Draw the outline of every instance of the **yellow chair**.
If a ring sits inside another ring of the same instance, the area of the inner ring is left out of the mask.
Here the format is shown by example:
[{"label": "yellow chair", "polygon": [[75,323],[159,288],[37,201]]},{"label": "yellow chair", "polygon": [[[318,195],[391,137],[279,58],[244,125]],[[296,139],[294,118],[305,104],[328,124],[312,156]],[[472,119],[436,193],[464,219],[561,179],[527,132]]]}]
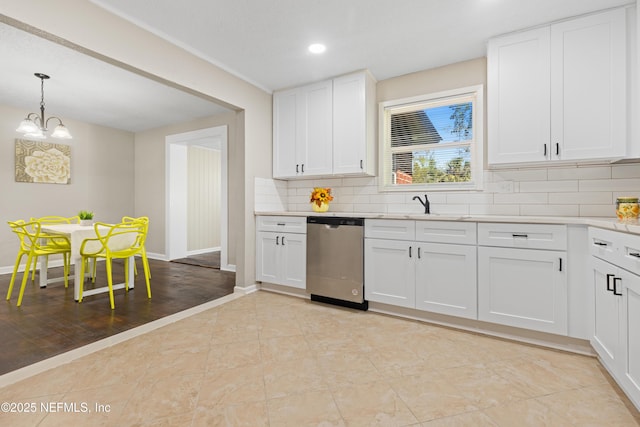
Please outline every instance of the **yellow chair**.
[{"label": "yellow chair", "polygon": [[[30,222],[37,222],[41,225],[50,225],[79,223],[80,219],[79,216],[68,217],[58,216],[44,216],[46,217],[34,218],[35,217],[30,218]],[[47,237],[45,238],[56,240],[59,246],[68,245],[71,249],[67,238],[55,235],[45,235],[45,233],[41,233],[41,237]],[[37,256],[33,263],[32,274],[32,281],[34,280],[37,262]],[[70,250],[66,255],[67,261],[66,265],[70,266]],[[71,271],[64,271],[65,275],[69,275]]]},{"label": "yellow chair", "polygon": [[[143,249],[149,224],[142,221],[133,221],[118,224],[94,223],[97,238],[84,240],[80,249],[80,253],[83,259],[80,277],[84,277],[86,260],[92,259],[96,261],[100,257],[105,259],[111,309],[115,308],[113,292],[112,259],[125,259],[125,283],[128,283],[128,266],[129,258],[138,255],[142,255],[148,298],[151,298],[148,263]],[[79,292],[79,303],[83,298],[84,282],[81,282]],[[128,291],[128,287],[124,288]]]},{"label": "yellow chair", "polygon": [[31,265],[40,256],[46,256],[56,254],[63,254],[65,276],[64,277],[65,287],[68,287],[68,278],[66,273],[70,270],[67,262],[70,243],[66,238],[57,235],[55,239],[49,239],[48,236],[41,233],[41,225],[37,222],[26,222],[20,220],[13,222],[8,222],[13,232],[17,235],[20,240],[20,249],[17,256],[7,294],[6,300],[10,299],[20,263],[23,256],[27,254],[27,261],[24,272],[18,299],[17,306],[21,305],[25,288]]},{"label": "yellow chair", "polygon": [[[135,222],[139,221],[145,223],[147,227],[146,232],[148,232],[148,230],[149,218],[145,216],[138,217],[136,218],[127,216],[123,216],[125,217],[122,217],[122,222],[125,223]],[[144,262],[147,264],[147,268],[149,271],[149,278],[151,278],[150,269],[149,270],[148,260],[146,254],[146,249],[143,245],[142,252],[145,255],[142,257]],[[135,264],[134,265],[134,272],[137,276],[137,268]]]}]

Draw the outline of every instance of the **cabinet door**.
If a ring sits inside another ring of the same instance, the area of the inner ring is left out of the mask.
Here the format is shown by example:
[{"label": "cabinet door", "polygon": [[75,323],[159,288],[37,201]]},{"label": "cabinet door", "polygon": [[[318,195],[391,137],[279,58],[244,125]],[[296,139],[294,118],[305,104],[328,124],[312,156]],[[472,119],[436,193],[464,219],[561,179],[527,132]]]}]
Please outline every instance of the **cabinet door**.
[{"label": "cabinet door", "polygon": [[625,155],[626,145],[626,13],[624,8],[566,21],[551,26],[551,108],[552,126],[551,130],[552,158],[566,160],[616,157]]},{"label": "cabinet door", "polygon": [[600,357],[604,364],[612,370],[615,370],[618,362],[620,352],[619,347],[619,321],[620,299],[612,293],[613,281],[619,270],[614,266],[597,258],[592,257],[591,261],[592,291],[594,296],[593,301],[593,335],[591,339],[591,344]]},{"label": "cabinet door", "polygon": [[564,335],[568,333],[566,270],[566,251],[553,251],[484,247],[478,247],[478,316],[480,320],[545,332]]},{"label": "cabinet door", "polygon": [[333,150],[332,145],[332,83],[330,80],[300,88],[301,104],[301,121],[299,122],[302,133],[296,149],[296,153],[299,176],[326,175],[332,173]]},{"label": "cabinet door", "polygon": [[620,380],[622,387],[636,405],[640,405],[640,276],[627,272],[621,269],[619,273],[621,280],[619,284],[622,285],[622,290],[616,283],[616,292],[624,294],[620,297],[622,300],[621,326],[620,333],[622,351]]},{"label": "cabinet door", "polygon": [[278,244],[280,234],[271,232],[257,232],[256,249],[256,280],[271,283],[278,283],[280,274],[279,273],[279,245],[276,245],[276,237],[278,237]]},{"label": "cabinet door", "polygon": [[294,89],[273,94],[273,174],[274,178],[279,178],[292,177],[296,176],[296,142],[300,137],[299,133],[300,129],[298,124],[299,118],[299,108],[298,90]]},{"label": "cabinet door", "polygon": [[334,79],[333,86],[333,149],[334,153],[333,168],[335,174],[345,174],[360,173],[365,170],[366,152],[366,105],[365,76],[363,72]]},{"label": "cabinet door", "polygon": [[477,319],[476,254],[476,246],[441,244],[419,243],[416,264],[416,308],[428,311],[473,319]]},{"label": "cabinet door", "polygon": [[488,164],[497,164],[544,161],[548,159],[549,153],[548,145],[550,134],[550,27],[544,27],[490,40],[488,49]]},{"label": "cabinet door", "polygon": [[416,256],[415,246],[412,242],[376,239],[365,239],[365,296],[367,300],[411,308],[415,308],[415,271],[414,256]]},{"label": "cabinet door", "polygon": [[281,275],[279,283],[283,285],[304,289],[306,288],[306,234],[294,234],[282,233],[279,248],[281,252]]}]

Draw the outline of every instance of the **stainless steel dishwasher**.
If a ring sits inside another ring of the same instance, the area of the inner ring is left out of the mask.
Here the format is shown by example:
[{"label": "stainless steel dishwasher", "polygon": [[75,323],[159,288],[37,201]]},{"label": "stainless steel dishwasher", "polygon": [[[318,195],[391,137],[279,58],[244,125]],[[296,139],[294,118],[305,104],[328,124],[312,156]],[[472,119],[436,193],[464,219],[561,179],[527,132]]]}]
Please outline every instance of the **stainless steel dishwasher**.
[{"label": "stainless steel dishwasher", "polygon": [[363,310],[368,310],[368,302],[364,300],[364,219],[360,218],[330,217],[307,217],[307,256],[306,289],[311,296],[311,300],[340,305]]}]

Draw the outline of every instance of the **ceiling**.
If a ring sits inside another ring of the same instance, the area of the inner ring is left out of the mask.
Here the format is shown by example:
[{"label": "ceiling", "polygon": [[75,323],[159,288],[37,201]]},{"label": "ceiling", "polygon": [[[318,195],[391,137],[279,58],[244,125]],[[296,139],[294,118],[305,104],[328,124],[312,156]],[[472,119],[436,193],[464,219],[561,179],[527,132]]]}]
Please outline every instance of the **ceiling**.
[{"label": "ceiling", "polygon": [[[493,36],[593,11],[633,3],[629,0],[402,0],[392,2],[385,0],[184,0],[90,0],[96,4],[134,23],[269,92],[327,78],[360,69],[369,69],[376,79],[380,80],[484,56],[488,39]],[[51,75],[51,80],[45,82],[46,113],[135,132],[228,111],[207,100],[187,94],[0,23],[0,57],[2,61],[0,87],[3,103],[34,111],[38,108],[40,82],[32,73],[41,72]],[[308,54],[307,46],[315,41],[327,44],[327,51],[321,55]]]}]

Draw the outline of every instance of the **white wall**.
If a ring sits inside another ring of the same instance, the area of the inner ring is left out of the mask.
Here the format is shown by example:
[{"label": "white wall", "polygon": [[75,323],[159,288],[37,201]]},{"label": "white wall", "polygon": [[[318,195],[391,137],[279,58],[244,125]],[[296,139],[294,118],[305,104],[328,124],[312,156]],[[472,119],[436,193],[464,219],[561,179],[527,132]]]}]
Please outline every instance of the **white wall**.
[{"label": "white wall", "polygon": [[117,222],[125,215],[134,215],[134,134],[76,121],[65,117],[65,123],[73,134],[73,140],[54,140],[50,138],[47,141],[71,146],[71,183],[67,185],[57,184],[15,183],[14,167],[15,139],[22,136],[14,131],[18,124],[26,115],[27,111],[6,106],[0,106],[0,219],[3,223],[0,227],[0,273],[10,272],[17,252],[17,239],[6,225],[6,221],[51,215],[74,216],[81,210],[94,210],[96,221]]}]

